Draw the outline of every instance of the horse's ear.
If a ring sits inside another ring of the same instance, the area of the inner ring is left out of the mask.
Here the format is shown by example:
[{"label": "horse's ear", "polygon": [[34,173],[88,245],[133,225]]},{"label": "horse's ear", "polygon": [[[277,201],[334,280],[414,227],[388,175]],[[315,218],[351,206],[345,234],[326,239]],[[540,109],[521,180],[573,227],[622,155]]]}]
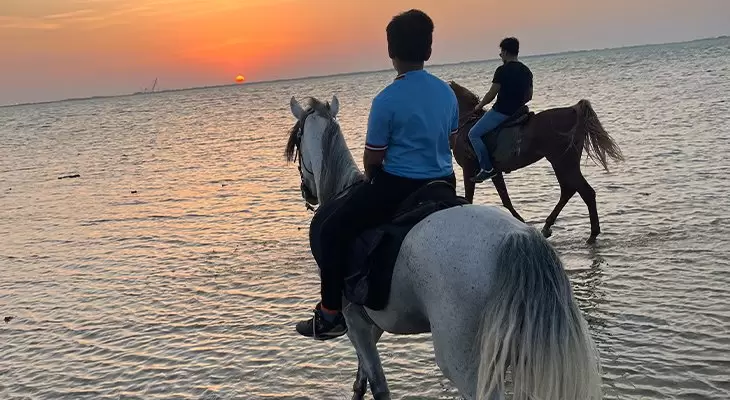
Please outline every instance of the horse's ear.
[{"label": "horse's ear", "polygon": [[297,100],[296,100],[294,96],[293,95],[290,101],[290,106],[292,113],[298,121],[299,120],[300,120],[304,114],[304,110],[303,109]]},{"label": "horse's ear", "polygon": [[339,103],[338,99],[336,95],[333,95],[332,101],[330,103],[330,112],[332,116],[332,117],[336,117],[339,110]]}]

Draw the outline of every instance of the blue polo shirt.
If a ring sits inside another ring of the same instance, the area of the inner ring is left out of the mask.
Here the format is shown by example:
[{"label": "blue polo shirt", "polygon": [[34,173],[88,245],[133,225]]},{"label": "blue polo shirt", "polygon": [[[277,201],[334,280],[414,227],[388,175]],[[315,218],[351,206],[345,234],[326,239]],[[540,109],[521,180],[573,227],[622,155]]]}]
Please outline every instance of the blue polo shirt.
[{"label": "blue polo shirt", "polygon": [[385,151],[383,170],[391,174],[412,179],[426,179],[442,177],[453,173],[452,156],[449,144],[449,135],[458,129],[459,106],[455,95],[447,83],[424,70],[416,70],[400,75],[374,98],[369,115],[365,147],[370,150]]}]

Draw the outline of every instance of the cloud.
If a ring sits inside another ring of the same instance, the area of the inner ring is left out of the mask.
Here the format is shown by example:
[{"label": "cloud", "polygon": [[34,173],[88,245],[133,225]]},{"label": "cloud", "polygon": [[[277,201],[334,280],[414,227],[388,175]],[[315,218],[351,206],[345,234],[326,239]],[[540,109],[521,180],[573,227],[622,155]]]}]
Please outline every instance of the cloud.
[{"label": "cloud", "polygon": [[0,29],[10,29],[33,30],[54,30],[60,28],[62,25],[56,22],[48,21],[38,18],[31,18],[12,16],[0,16]]},{"label": "cloud", "polygon": [[0,15],[0,29],[25,30],[55,30],[63,28],[76,28],[96,30],[128,21],[132,17],[146,17],[148,13],[153,17],[155,10],[148,5],[136,5],[132,3],[117,2],[113,3],[102,0],[80,0],[76,2],[76,6],[83,4],[87,8],[59,12],[32,17],[28,17],[9,15]]},{"label": "cloud", "polygon": [[36,16],[0,15],[0,30],[5,29],[49,31],[72,26],[77,28],[95,30],[129,22],[132,18],[153,19],[160,23],[185,20],[211,14],[222,14],[242,11],[246,9],[291,2],[295,0],[248,0],[244,2],[216,2],[212,3],[199,0],[66,0],[64,8],[54,13]]},{"label": "cloud", "polygon": [[104,17],[95,10],[91,9],[81,9],[70,11],[45,15],[38,17],[27,17],[8,15],[0,15],[0,29],[43,30],[55,30],[71,24],[90,21],[102,20]]},{"label": "cloud", "polygon": [[66,12],[47,15],[44,16],[43,19],[50,20],[65,20],[70,19],[72,20],[80,16],[87,16],[96,12],[92,9],[82,9],[78,10]]}]

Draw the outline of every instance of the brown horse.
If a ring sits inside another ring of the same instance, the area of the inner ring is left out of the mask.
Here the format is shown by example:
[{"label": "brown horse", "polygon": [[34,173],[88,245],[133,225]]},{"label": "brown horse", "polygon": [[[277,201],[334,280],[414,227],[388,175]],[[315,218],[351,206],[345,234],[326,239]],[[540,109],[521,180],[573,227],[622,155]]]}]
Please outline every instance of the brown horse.
[{"label": "brown horse", "polygon": [[[591,225],[591,234],[587,242],[592,244],[601,232],[596,204],[596,193],[581,173],[580,160],[584,149],[592,160],[608,171],[607,156],[616,161],[623,161],[623,156],[619,147],[604,129],[588,100],[581,100],[572,107],[553,108],[537,113],[530,113],[528,119],[518,127],[506,128],[511,130],[514,144],[509,157],[492,158],[494,166],[501,172],[492,181],[503,204],[515,218],[524,221],[514,208],[509,197],[502,172],[507,173],[535,163],[544,157],[551,163],[561,189],[561,197],[546,221],[541,233],[546,237],[552,236],[552,227],[561,211],[577,191],[588,207]],[[478,170],[478,163],[467,133],[485,111],[472,112],[480,100],[474,93],[451,80],[449,83],[458,100],[460,110],[459,131],[451,137],[451,147],[457,162],[462,167],[465,190],[465,196],[469,202],[473,202],[475,183],[471,180]],[[494,149],[496,139],[492,138],[490,152]]]}]

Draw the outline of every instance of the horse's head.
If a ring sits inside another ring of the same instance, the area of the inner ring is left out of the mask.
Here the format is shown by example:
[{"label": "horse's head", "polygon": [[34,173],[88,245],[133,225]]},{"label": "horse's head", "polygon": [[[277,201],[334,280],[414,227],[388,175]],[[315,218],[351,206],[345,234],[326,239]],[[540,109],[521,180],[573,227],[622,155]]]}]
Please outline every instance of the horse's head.
[{"label": "horse's head", "polygon": [[285,153],[288,162],[298,161],[301,180],[300,188],[304,199],[307,203],[315,205],[320,201],[318,193],[322,190],[317,185],[322,169],[324,155],[322,143],[326,132],[334,122],[339,109],[339,101],[334,95],[331,102],[323,103],[315,98],[309,98],[308,106],[304,109],[293,96],[290,101],[290,108],[297,121],[291,130]]},{"label": "horse's head", "polygon": [[468,89],[452,80],[448,82],[451,88],[455,94],[459,105],[460,115],[464,115],[465,112],[469,112],[475,108],[479,103],[479,97]]}]

